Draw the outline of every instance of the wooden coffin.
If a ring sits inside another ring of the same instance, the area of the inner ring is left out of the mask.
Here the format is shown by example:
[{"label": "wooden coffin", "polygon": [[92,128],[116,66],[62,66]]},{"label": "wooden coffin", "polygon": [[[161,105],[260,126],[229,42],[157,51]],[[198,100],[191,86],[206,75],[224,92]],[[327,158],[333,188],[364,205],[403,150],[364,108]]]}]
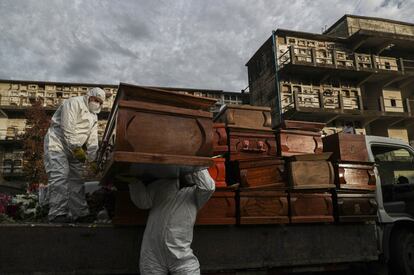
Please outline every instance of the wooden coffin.
[{"label": "wooden coffin", "polygon": [[363,194],[347,193],[337,193],[337,212],[336,216],[338,222],[355,222],[375,220],[377,216],[377,211],[378,207],[374,193]]},{"label": "wooden coffin", "polygon": [[335,172],[336,178],[336,184],[338,188],[343,189],[348,189],[371,190],[376,190],[376,179],[374,171],[374,166],[372,165],[355,164],[347,163],[336,163],[335,166],[336,174]]},{"label": "wooden coffin", "polygon": [[203,167],[209,167],[214,163],[210,158],[213,153],[213,130],[212,115],[208,110],[215,100],[180,94],[163,90],[121,83],[103,136],[102,147],[98,160],[103,170],[103,183],[109,180],[115,175],[123,174],[145,178],[175,177],[179,171],[190,172]]},{"label": "wooden coffin", "polygon": [[291,161],[288,163],[289,179],[289,187],[293,189],[324,189],[335,188],[335,183],[334,185],[335,177],[333,167],[329,161],[323,160],[310,161],[306,160],[307,161]]},{"label": "wooden coffin", "polygon": [[116,225],[145,225],[147,221],[149,210],[143,210],[136,207],[131,200],[130,197],[129,191],[117,191],[115,195],[115,211],[113,219],[112,218],[112,223]]},{"label": "wooden coffin", "polygon": [[325,126],[327,124],[323,123],[314,122],[300,121],[288,120],[284,120],[277,128],[283,129],[286,130],[298,130],[311,132],[320,133]]},{"label": "wooden coffin", "polygon": [[363,135],[346,134],[342,133],[339,133],[327,136],[322,139],[323,143],[324,151],[329,152],[333,152],[331,160],[337,162],[343,161],[358,162],[369,162],[368,152],[365,141],[365,136]]},{"label": "wooden coffin", "polygon": [[250,129],[263,130],[267,130],[271,129],[272,121],[271,123],[270,107],[263,107],[247,105],[229,105],[225,105],[223,109],[215,116],[214,121],[224,123],[228,127],[233,127]]},{"label": "wooden coffin", "polygon": [[213,126],[213,154],[216,155],[220,155],[224,154],[228,152],[228,142],[226,129],[224,123],[214,123]]},{"label": "wooden coffin", "polygon": [[235,184],[239,183],[243,187],[254,188],[258,187],[262,187],[285,188],[287,185],[287,179],[285,171],[285,161],[279,158],[274,159],[266,159],[248,160],[232,161],[227,164],[228,176],[228,180],[229,184]]},{"label": "wooden coffin", "polygon": [[266,190],[255,190],[241,189],[239,192],[239,215],[238,220],[239,224],[272,224],[287,223],[289,222],[288,209],[288,202],[287,193],[282,191]]},{"label": "wooden coffin", "polygon": [[290,219],[292,223],[303,223],[326,222],[334,222],[332,199],[332,195],[329,193],[295,193],[291,192],[289,195],[289,199],[291,212],[290,215]]},{"label": "wooden coffin", "polygon": [[275,158],[277,154],[276,141],[274,133],[272,130],[256,130],[228,127],[229,149],[229,161],[243,160],[256,159],[271,158]]},{"label": "wooden coffin", "polygon": [[236,190],[229,188],[223,188],[217,187],[215,191],[208,202],[200,209],[197,216],[196,223],[200,225],[203,224],[217,225],[230,224],[236,224]]},{"label": "wooden coffin", "polygon": [[214,163],[215,164],[208,169],[210,176],[214,179],[216,188],[219,187],[225,187],[227,186],[226,181],[226,173],[225,158],[215,158],[213,159]]},{"label": "wooden coffin", "polygon": [[276,133],[278,145],[278,151],[279,155],[284,157],[289,156],[307,154],[318,154],[323,152],[323,148],[321,136],[320,132],[305,131],[299,130],[289,130],[279,129]]}]

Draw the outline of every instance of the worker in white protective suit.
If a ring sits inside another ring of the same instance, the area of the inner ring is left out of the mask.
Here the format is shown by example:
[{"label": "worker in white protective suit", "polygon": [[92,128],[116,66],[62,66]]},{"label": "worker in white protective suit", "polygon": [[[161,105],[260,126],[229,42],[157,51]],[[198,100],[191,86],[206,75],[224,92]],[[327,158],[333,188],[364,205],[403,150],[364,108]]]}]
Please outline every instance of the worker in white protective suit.
[{"label": "worker in white protective suit", "polygon": [[87,217],[89,213],[88,205],[85,199],[84,184],[82,179],[83,165],[87,159],[92,165],[90,166],[93,170],[97,170],[95,161],[98,148],[97,115],[100,111],[103,103],[106,97],[104,91],[99,88],[91,88],[85,96],[73,97],[65,100],[59,107],[52,117],[50,127],[44,139],[44,151],[45,155],[44,160],[45,169],[48,176],[48,192],[49,208],[48,219],[52,222],[61,222],[82,221],[82,218]]},{"label": "worker in white protective suit", "polygon": [[131,199],[138,208],[145,209],[150,209],[149,215],[142,243],[140,255],[140,274],[144,275],[151,274],[195,275],[200,273],[199,263],[190,246],[193,238],[193,229],[198,211],[209,199],[214,192],[215,188],[215,184],[207,170],[203,170],[189,174],[179,178],[167,179],[161,179],[154,181],[147,185],[140,181],[129,184],[130,193]]}]

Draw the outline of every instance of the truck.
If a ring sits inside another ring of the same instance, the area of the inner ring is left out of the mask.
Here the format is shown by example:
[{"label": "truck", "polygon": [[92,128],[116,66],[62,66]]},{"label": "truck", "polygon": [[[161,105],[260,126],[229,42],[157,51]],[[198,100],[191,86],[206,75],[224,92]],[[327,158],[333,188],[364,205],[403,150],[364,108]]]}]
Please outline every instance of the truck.
[{"label": "truck", "polygon": [[[269,274],[279,274],[278,272],[297,272],[341,270],[356,266],[360,269],[376,270],[377,274],[414,275],[414,149],[408,144],[400,140],[375,136],[365,136],[370,161],[375,162],[376,198],[378,205],[377,221],[373,222],[338,224],[252,225],[197,225],[194,230],[193,249],[199,260],[203,274]],[[0,229],[0,274],[133,274],[138,272],[139,252],[144,226],[122,226],[90,224],[1,224]]]}]

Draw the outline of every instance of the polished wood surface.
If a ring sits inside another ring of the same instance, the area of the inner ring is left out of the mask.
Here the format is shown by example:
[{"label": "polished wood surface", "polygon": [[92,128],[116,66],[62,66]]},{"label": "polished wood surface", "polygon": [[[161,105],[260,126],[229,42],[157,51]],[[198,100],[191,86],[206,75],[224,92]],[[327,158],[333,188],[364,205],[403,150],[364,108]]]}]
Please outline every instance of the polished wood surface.
[{"label": "polished wood surface", "polygon": [[239,224],[270,224],[287,223],[289,222],[287,193],[281,191],[265,190],[253,190],[243,189],[239,192],[240,200]]},{"label": "polished wood surface", "polygon": [[345,163],[336,163],[335,166],[336,174],[335,172],[336,178],[336,184],[338,188],[343,189],[351,189],[372,190],[376,190],[376,179],[374,171],[374,165],[368,165]]},{"label": "polished wood surface", "polygon": [[289,179],[290,187],[293,189],[322,189],[335,188],[334,182],[335,178],[334,171],[332,165],[329,161],[321,160],[315,161],[291,161],[288,163]]},{"label": "polished wood surface", "polygon": [[336,162],[339,161],[362,162],[369,162],[368,152],[365,141],[365,136],[363,135],[346,134],[342,133],[339,133],[327,136],[322,139],[325,152],[333,152],[331,160]]},{"label": "polished wood surface", "polygon": [[215,122],[221,122],[226,124],[226,126],[229,126],[241,128],[261,130],[267,130],[271,129],[272,121],[271,123],[270,107],[264,107],[245,105],[225,105],[223,109],[218,113],[214,119]]},{"label": "polished wood surface", "polygon": [[[215,100],[185,95],[163,90],[125,84],[121,84],[105,130],[98,160],[100,166],[103,171],[102,183],[106,183],[116,174],[120,173],[140,177],[144,174],[154,177],[169,177],[177,171],[188,172],[212,166],[214,162],[209,159],[213,154],[213,128],[212,115],[209,110]],[[155,169],[158,164],[160,169]]]},{"label": "polished wood surface", "polygon": [[275,158],[276,159],[249,160],[245,160],[235,161],[228,163],[227,168],[229,172],[228,175],[228,183],[233,184],[239,183],[243,187],[252,187],[269,186],[285,188],[287,185],[287,178],[285,170],[285,165],[284,160]]},{"label": "polished wood surface", "polygon": [[337,198],[337,220],[340,222],[356,222],[374,220],[376,219],[378,206],[375,197],[375,193],[343,193],[345,192],[339,193],[338,191]]},{"label": "polished wood surface", "polygon": [[329,193],[296,193],[291,192],[289,201],[291,210],[291,223],[301,223],[324,222],[334,222],[332,199],[332,195]]},{"label": "polished wood surface", "polygon": [[276,132],[278,147],[278,152],[279,156],[289,156],[307,154],[318,154],[323,152],[323,148],[322,141],[320,133],[316,132],[297,130],[287,130],[281,129]]},{"label": "polished wood surface", "polygon": [[238,160],[255,159],[271,158],[275,158],[277,154],[276,141],[273,130],[259,130],[245,129],[229,127],[228,129],[229,147],[229,159],[232,161]]},{"label": "polished wood surface", "polygon": [[226,129],[224,123],[214,123],[213,126],[213,132],[214,130],[213,137],[213,154],[216,155],[220,155],[224,154],[228,152],[228,141]]},{"label": "polished wood surface", "polygon": [[226,181],[226,173],[225,158],[215,158],[213,159],[214,163],[215,164],[208,169],[209,173],[215,182],[216,189],[218,187],[225,187],[227,186]]},{"label": "polished wood surface", "polygon": [[300,121],[288,120],[284,120],[281,124],[276,127],[277,128],[284,129],[308,131],[319,133],[320,133],[325,126],[327,124],[323,123],[313,122]]},{"label": "polished wood surface", "polygon": [[209,224],[213,225],[228,224],[236,224],[236,194],[234,189],[228,188],[216,188],[215,192],[211,197],[209,201],[199,210],[196,221],[196,224]]}]

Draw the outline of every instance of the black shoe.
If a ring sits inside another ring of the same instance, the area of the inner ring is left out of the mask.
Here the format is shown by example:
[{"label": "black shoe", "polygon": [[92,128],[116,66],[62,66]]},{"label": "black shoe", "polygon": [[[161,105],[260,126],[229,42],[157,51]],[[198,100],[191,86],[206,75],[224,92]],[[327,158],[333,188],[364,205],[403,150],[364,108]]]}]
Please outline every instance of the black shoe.
[{"label": "black shoe", "polygon": [[49,222],[53,223],[71,223],[71,219],[65,215],[60,215],[54,218],[54,219]]}]

